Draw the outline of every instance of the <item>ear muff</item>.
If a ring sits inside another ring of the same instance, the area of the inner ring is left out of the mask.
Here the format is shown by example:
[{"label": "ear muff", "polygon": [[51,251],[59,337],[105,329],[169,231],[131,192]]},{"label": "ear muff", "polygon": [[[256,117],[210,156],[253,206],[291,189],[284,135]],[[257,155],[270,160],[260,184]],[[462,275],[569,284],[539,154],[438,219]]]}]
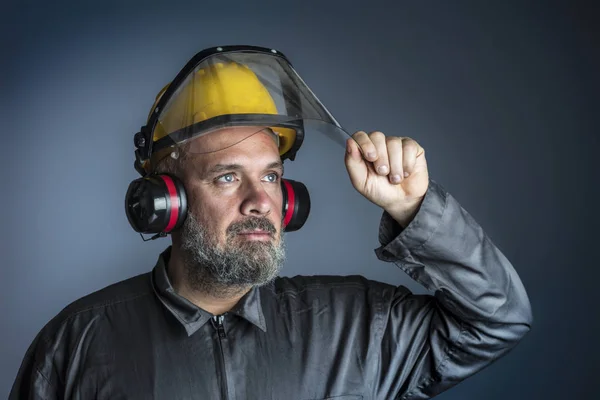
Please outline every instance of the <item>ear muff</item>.
[{"label": "ear muff", "polygon": [[164,174],[162,175],[152,175],[134,180],[130,184],[126,194],[125,205],[127,217],[134,230],[140,233],[169,233],[182,225],[187,213],[187,201],[183,184],[175,178]]},{"label": "ear muff", "polygon": [[[132,228],[137,232],[147,234],[156,234],[163,236],[182,226],[187,214],[187,200],[184,186],[177,178],[167,175],[152,175],[132,181],[126,193],[125,206],[127,217]],[[286,232],[296,231],[302,227],[308,218],[310,211],[310,196],[305,185],[297,181],[282,179],[281,184],[283,196],[283,227]]]},{"label": "ear muff", "polygon": [[308,218],[310,211],[310,198],[309,193],[306,187],[303,183],[297,181],[282,179],[283,205],[283,215],[284,219],[283,224],[286,232],[297,231],[302,227]]}]

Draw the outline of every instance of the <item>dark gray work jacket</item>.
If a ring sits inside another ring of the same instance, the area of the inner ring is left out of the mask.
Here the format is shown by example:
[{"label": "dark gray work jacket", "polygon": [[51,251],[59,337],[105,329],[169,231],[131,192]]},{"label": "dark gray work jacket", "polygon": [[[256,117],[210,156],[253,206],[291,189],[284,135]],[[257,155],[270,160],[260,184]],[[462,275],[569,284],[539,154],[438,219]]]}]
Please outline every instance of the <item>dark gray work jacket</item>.
[{"label": "dark gray work jacket", "polygon": [[427,399],[449,388],[508,353],[530,329],[532,318],[529,300],[515,269],[468,213],[436,182],[432,180],[417,216],[404,230],[385,212],[380,224],[378,258],[395,264],[430,291],[432,295],[413,295],[407,288],[373,281],[359,276],[302,276],[277,278],[271,285],[250,291],[229,313],[214,317],[175,293],[165,272],[171,248],[163,251],[153,271],[118,283],[73,302],[43,328],[26,353],[9,399],[187,399],[289,400],[320,399]]}]

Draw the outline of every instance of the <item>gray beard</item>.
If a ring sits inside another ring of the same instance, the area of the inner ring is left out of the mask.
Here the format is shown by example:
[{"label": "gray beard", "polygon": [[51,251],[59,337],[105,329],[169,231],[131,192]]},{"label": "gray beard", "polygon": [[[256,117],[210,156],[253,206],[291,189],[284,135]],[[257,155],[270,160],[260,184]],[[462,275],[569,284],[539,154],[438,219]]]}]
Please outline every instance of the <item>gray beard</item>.
[{"label": "gray beard", "polygon": [[254,217],[232,225],[227,229],[226,242],[222,249],[215,241],[216,235],[211,235],[207,228],[201,225],[192,213],[188,213],[182,231],[182,249],[187,280],[190,289],[221,298],[232,296],[250,287],[266,285],[278,276],[285,260],[285,246],[282,232],[280,243],[276,245],[270,241],[266,242],[259,241],[233,242],[239,232],[245,230],[258,228],[276,234],[275,229],[271,222],[265,218],[258,218]]}]

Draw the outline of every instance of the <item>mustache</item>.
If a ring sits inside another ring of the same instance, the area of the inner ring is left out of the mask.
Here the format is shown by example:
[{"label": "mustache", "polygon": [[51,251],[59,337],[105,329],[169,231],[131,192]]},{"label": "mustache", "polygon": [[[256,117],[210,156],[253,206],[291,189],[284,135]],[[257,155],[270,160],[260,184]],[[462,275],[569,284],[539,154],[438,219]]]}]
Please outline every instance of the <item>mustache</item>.
[{"label": "mustache", "polygon": [[276,229],[272,223],[266,218],[261,218],[253,217],[241,221],[233,223],[227,228],[227,235],[235,235],[240,233],[244,231],[253,230],[257,229],[265,231],[272,234],[276,234]]}]

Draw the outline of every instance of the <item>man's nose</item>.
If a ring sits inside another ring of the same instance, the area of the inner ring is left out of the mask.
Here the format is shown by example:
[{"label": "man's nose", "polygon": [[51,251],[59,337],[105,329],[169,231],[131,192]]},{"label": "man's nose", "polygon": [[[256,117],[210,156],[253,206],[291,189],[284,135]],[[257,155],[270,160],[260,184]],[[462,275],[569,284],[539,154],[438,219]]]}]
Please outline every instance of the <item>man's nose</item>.
[{"label": "man's nose", "polygon": [[244,191],[243,201],[241,207],[242,214],[250,216],[251,215],[257,216],[259,215],[263,216],[269,214],[272,206],[272,202],[270,197],[261,183],[257,183],[253,182],[248,184]]}]

